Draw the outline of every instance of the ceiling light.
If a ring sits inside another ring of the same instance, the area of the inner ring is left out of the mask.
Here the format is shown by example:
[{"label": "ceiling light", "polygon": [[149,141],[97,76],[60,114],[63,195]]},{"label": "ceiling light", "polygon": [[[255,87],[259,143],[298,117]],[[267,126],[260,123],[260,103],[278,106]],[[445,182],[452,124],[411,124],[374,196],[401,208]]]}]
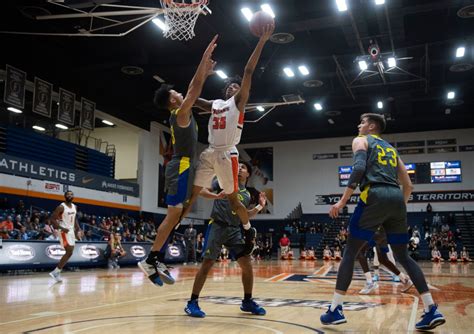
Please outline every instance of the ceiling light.
[{"label": "ceiling light", "polygon": [[104,119],[103,121],[102,119],[102,123],[103,123],[110,126],[115,126],[113,125],[115,124],[110,121]]},{"label": "ceiling light", "polygon": [[35,126],[32,126],[32,128],[38,131],[44,132],[45,130],[45,128],[37,125],[33,125]]},{"label": "ceiling light", "polygon": [[308,75],[309,73],[309,71],[307,67],[303,65],[300,65],[298,68],[298,69],[302,75]]},{"label": "ceiling light", "polygon": [[159,18],[156,18],[152,20],[153,23],[161,29],[161,30],[166,31],[169,29],[167,25]]},{"label": "ceiling light", "polygon": [[270,5],[268,4],[263,4],[260,6],[263,11],[267,13],[273,18],[275,18],[275,15]]},{"label": "ceiling light", "polygon": [[328,121],[328,123],[332,125],[336,123],[335,122],[333,119],[329,118]]},{"label": "ceiling light", "polygon": [[263,112],[265,109],[261,106],[257,106],[256,109],[261,112]]},{"label": "ceiling light", "polygon": [[280,127],[283,127],[283,124],[279,122],[276,122],[275,124]]},{"label": "ceiling light", "polygon": [[11,111],[11,112],[20,114],[24,112],[23,111],[19,109],[12,107],[8,107],[7,110]]},{"label": "ceiling light", "polygon": [[315,103],[314,106],[315,109],[319,111],[321,111],[323,109],[321,104],[319,103]]},{"label": "ceiling light", "polygon": [[56,127],[60,129],[67,130],[68,128],[68,127],[62,124],[56,123],[58,124],[55,124]]},{"label": "ceiling light", "polygon": [[396,59],[394,57],[390,57],[389,59],[388,57],[388,64],[389,68],[397,66],[396,65]]},{"label": "ceiling light", "polygon": [[451,91],[449,93],[448,91],[447,98],[448,99],[454,99],[455,97],[455,92]]},{"label": "ceiling light", "polygon": [[375,4],[377,5],[381,5],[385,3],[385,0],[375,0]]},{"label": "ceiling light", "polygon": [[368,67],[367,63],[365,62],[367,61],[359,61],[358,64],[361,71],[363,71],[367,69]]},{"label": "ceiling light", "polygon": [[229,77],[221,70],[217,70],[216,73],[219,77],[223,79],[227,79]]},{"label": "ceiling light", "polygon": [[458,47],[456,51],[456,58],[460,58],[464,56],[465,52],[465,47]]},{"label": "ceiling light", "polygon": [[284,73],[289,77],[294,77],[295,74],[294,73],[292,69],[288,67],[285,67],[284,69]]},{"label": "ceiling light", "polygon": [[377,107],[378,109],[382,109],[383,107],[383,102],[382,101],[378,101],[377,103]]},{"label": "ceiling light", "polygon": [[249,8],[245,7],[240,9],[242,13],[249,22],[250,22],[253,16],[253,13]]},{"label": "ceiling light", "polygon": [[342,12],[342,11],[346,11],[348,8],[345,0],[336,0],[336,4],[338,8],[338,10]]}]

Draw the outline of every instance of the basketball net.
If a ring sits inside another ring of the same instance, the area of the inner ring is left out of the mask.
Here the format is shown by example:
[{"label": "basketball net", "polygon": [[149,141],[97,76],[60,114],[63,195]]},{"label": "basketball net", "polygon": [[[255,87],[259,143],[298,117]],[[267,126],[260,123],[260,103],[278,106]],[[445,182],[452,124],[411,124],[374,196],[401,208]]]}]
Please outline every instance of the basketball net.
[{"label": "basketball net", "polygon": [[203,8],[207,4],[207,0],[194,1],[188,3],[184,0],[160,0],[164,13],[165,23],[167,27],[163,33],[165,38],[169,38],[173,40],[187,41],[191,39],[195,36],[194,29],[197,19]]}]

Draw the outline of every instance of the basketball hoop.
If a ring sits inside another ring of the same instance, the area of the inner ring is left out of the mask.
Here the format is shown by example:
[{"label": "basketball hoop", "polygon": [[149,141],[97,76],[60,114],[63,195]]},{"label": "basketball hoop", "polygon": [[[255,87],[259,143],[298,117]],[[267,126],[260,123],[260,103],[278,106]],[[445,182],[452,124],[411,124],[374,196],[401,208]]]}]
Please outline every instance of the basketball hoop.
[{"label": "basketball hoop", "polygon": [[209,13],[210,11],[207,7],[208,0],[202,0],[198,1],[194,0],[160,0],[163,9],[166,27],[163,33],[165,38],[169,38],[173,40],[184,40],[186,41],[191,39],[195,36],[194,29],[198,16],[206,9]]}]

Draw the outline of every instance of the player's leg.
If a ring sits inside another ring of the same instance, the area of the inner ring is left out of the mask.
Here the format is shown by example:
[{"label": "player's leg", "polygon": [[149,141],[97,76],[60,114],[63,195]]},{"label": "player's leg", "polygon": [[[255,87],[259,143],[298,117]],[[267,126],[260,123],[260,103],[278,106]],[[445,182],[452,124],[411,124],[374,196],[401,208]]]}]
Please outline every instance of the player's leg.
[{"label": "player's leg", "polygon": [[411,279],[420,295],[424,305],[424,313],[421,320],[416,325],[416,329],[432,329],[446,322],[443,316],[437,309],[438,307],[434,302],[430,292],[424,275],[418,264],[409,256],[407,246],[409,239],[407,232],[407,225],[406,206],[401,191],[394,187],[386,188],[386,192],[392,192],[391,196],[387,196],[384,198],[391,198],[390,203],[385,210],[390,210],[390,218],[385,221],[383,225],[386,232],[388,243],[390,244],[396,258],[403,267]]},{"label": "player's leg", "polygon": [[198,299],[209,273],[216,260],[219,258],[221,249],[223,242],[223,237],[225,237],[225,228],[215,223],[209,223],[204,239],[203,252],[203,260],[199,270],[195,277],[191,297],[185,308],[185,313],[192,317],[205,317],[206,313],[201,310],[198,303]]},{"label": "player's leg", "polygon": [[368,247],[364,246],[361,250],[358,255],[358,260],[360,265],[361,265],[366,281],[364,288],[358,293],[363,294],[370,294],[374,289],[378,288],[378,287],[377,283],[373,281],[368,262],[367,258],[366,253]]},{"label": "player's leg", "polygon": [[376,195],[372,195],[372,189],[367,188],[361,193],[359,202],[353,213],[349,222],[349,234],[345,251],[339,267],[336,283],[336,287],[331,304],[327,312],[320,317],[321,323],[326,325],[346,323],[342,310],[344,296],[349,287],[352,280],[354,266],[354,262],[360,251],[373,237],[385,214],[384,207],[381,206]]},{"label": "player's leg", "polygon": [[61,246],[65,249],[65,254],[61,258],[56,268],[48,274],[57,282],[62,282],[62,278],[61,278],[60,274],[65,265],[73,254],[75,242],[75,237],[74,233],[68,233],[60,232],[60,242]]}]

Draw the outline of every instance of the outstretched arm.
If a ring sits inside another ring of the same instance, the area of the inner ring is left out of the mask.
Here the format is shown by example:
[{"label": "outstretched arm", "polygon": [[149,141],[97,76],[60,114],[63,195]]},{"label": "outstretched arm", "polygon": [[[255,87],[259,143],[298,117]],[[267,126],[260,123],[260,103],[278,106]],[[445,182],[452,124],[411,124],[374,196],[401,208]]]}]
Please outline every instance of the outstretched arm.
[{"label": "outstretched arm", "polygon": [[181,106],[179,112],[177,116],[177,122],[178,126],[183,127],[187,127],[189,123],[191,115],[191,111],[192,107],[195,103],[202,91],[203,86],[208,76],[214,73],[214,67],[216,63],[212,58],[212,54],[217,44],[215,43],[218,36],[216,35],[212,40],[206,49],[199,64],[195,74],[189,85],[188,90]]},{"label": "outstretched arm", "polygon": [[198,98],[195,103],[194,106],[202,110],[207,112],[211,112],[213,100],[207,100],[200,98]]},{"label": "outstretched arm", "polygon": [[274,24],[268,25],[264,28],[262,36],[260,38],[258,43],[248,61],[245,68],[240,90],[235,97],[235,101],[237,106],[240,111],[244,112],[245,105],[247,104],[249,98],[251,86],[252,77],[255,69],[260,57],[264,46],[272,34],[274,30]]}]

